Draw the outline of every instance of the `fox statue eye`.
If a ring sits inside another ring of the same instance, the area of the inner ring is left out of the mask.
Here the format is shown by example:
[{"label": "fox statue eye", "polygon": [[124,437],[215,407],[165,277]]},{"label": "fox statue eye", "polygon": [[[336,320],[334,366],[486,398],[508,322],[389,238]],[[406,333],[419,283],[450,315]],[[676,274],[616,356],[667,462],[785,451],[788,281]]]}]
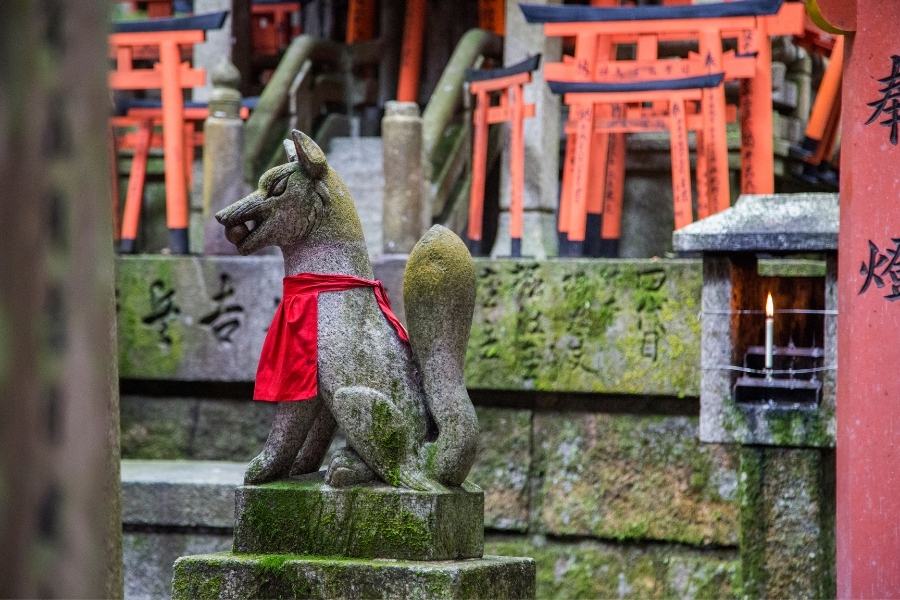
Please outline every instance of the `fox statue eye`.
[{"label": "fox statue eye", "polygon": [[286,191],[287,183],[290,174],[286,174],[269,184],[267,194],[270,197],[280,196],[282,194]]}]

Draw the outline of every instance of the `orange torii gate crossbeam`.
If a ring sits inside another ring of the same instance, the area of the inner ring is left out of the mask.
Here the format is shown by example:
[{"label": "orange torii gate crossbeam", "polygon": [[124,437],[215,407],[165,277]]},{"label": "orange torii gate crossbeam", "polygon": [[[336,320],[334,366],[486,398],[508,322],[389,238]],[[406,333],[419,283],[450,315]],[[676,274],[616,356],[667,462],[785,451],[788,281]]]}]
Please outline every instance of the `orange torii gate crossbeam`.
[{"label": "orange torii gate crossbeam", "polygon": [[[524,210],[524,120],[535,115],[535,105],[525,103],[524,86],[532,81],[532,72],[538,68],[541,55],[535,55],[507,68],[488,70],[467,70],[466,74],[469,90],[476,98],[473,120],[473,142],[469,212],[467,235],[469,245],[473,254],[480,254],[483,228],[488,129],[491,124],[510,122],[509,172],[510,176],[510,217],[511,257],[521,257]],[[499,105],[491,106],[491,95],[499,92]]]}]

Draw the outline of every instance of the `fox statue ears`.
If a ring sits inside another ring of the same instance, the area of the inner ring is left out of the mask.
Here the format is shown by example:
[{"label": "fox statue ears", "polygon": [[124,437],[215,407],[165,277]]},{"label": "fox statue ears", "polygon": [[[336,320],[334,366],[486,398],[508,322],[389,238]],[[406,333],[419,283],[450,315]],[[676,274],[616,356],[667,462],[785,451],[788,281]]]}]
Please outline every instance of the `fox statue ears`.
[{"label": "fox statue ears", "polygon": [[284,140],[284,146],[289,162],[298,162],[301,169],[311,180],[318,180],[324,176],[327,169],[327,162],[324,153],[312,139],[297,129],[292,129],[291,134],[291,140]]}]

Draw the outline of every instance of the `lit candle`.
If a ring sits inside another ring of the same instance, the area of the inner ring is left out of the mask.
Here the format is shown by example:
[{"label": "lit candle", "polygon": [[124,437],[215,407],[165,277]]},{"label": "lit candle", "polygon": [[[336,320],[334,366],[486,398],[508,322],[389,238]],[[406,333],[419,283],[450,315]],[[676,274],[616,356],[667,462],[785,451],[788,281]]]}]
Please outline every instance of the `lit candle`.
[{"label": "lit candle", "polygon": [[770,292],[767,297],[765,313],[766,313],[765,328],[765,369],[770,371],[773,367],[773,344],[774,322],[774,306],[772,296]]}]

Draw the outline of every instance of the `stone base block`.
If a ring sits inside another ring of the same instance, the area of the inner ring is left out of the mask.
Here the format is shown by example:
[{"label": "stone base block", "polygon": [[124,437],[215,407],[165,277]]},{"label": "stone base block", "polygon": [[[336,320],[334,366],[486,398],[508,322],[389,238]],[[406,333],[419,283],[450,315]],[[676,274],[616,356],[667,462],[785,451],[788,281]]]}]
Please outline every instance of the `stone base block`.
[{"label": "stone base block", "polygon": [[483,551],[483,492],[474,484],[452,491],[433,493],[401,490],[384,485],[365,485],[346,488],[333,488],[323,483],[321,473],[300,479],[239,487],[236,493],[234,551],[242,553],[283,553],[361,558],[386,558],[416,560],[446,560],[481,557]]},{"label": "stone base block", "polygon": [[460,561],[421,562],[387,560],[354,560],[304,557],[288,555],[244,555],[223,553],[182,557],[174,564],[173,600],[184,600],[256,598],[325,598],[490,599],[494,600],[535,598],[535,562],[529,558],[488,556]]}]

